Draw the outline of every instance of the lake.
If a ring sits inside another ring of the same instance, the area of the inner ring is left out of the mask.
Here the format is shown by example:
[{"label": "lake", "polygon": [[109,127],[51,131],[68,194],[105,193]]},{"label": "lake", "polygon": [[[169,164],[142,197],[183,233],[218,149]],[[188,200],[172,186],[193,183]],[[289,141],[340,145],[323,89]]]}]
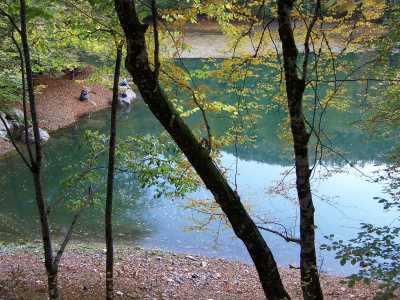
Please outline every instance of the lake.
[{"label": "lake", "polygon": [[[351,109],[342,110],[329,109],[324,119],[332,143],[355,167],[350,167],[341,157],[332,155],[323,160],[324,166],[316,168],[312,183],[316,210],[317,240],[318,245],[326,242],[324,235],[335,234],[338,238],[346,240],[354,236],[362,222],[384,225],[390,224],[397,215],[385,212],[373,197],[382,196],[382,186],[372,181],[376,171],[381,170],[386,164],[385,155],[391,151],[395,141],[368,135],[354,125],[362,111],[362,96],[356,97],[364,87],[351,86]],[[179,199],[154,198],[152,189],[142,190],[136,187],[132,178],[118,178],[131,183],[130,200],[128,204],[124,202],[117,188],[116,195],[115,234],[118,242],[139,246],[250,262],[250,258],[241,242],[233,236],[232,230],[216,219],[201,230],[196,225],[207,222],[208,216],[192,209],[184,208],[187,200]],[[256,124],[256,139],[250,146],[228,147],[221,152],[221,164],[230,169],[229,178],[233,183],[234,170],[237,162],[238,173],[237,178],[238,192],[256,220],[261,219],[281,223],[297,234],[298,212],[293,190],[289,190],[287,197],[270,193],[271,188],[281,180],[284,173],[292,169],[291,146],[281,137],[286,113],[282,109],[274,108],[263,113]],[[0,238],[4,241],[31,241],[39,238],[39,227],[30,173],[16,155],[0,161]],[[57,131],[45,146],[45,163],[43,177],[46,196],[51,201],[57,198],[62,192],[61,182],[67,175],[63,168],[80,160],[83,154],[81,145],[85,129],[94,129],[108,134],[110,110],[93,113],[71,126]],[[161,127],[141,100],[134,104],[130,112],[120,112],[118,116],[118,133],[120,137],[136,134],[155,134],[161,132]],[[85,212],[79,223],[74,238],[79,241],[103,241],[103,216],[101,210]],[[269,233],[263,232],[280,266],[299,265],[299,248]],[[321,270],[335,274],[348,274],[357,270],[356,266],[341,266],[334,258],[334,253],[317,251]],[[71,218],[71,213],[65,209],[58,209],[50,218],[56,237],[64,232]],[[224,132],[228,120],[215,118],[210,122],[217,132]],[[189,195],[185,199],[210,198],[210,193],[202,189]],[[188,121],[193,124],[199,121],[199,116],[194,116]],[[293,181],[293,173],[284,180],[290,185]],[[191,68],[199,61],[191,60],[187,62]],[[201,84],[207,84],[207,80],[203,80]]]}]

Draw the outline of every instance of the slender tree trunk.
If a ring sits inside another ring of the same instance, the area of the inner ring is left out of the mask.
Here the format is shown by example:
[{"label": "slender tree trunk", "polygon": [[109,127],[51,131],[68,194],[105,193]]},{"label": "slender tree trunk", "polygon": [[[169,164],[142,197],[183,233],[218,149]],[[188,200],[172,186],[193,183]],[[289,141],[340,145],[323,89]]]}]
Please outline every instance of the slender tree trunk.
[{"label": "slender tree trunk", "polygon": [[111,116],[110,138],[109,143],[109,153],[108,168],[107,189],[106,203],[105,218],[105,232],[107,253],[106,258],[106,299],[109,300],[113,299],[113,264],[114,266],[113,257],[113,245],[112,222],[113,191],[114,182],[115,166],[116,133],[116,120],[118,100],[118,91],[120,72],[122,57],[122,44],[117,46],[117,52],[114,76],[113,93]]},{"label": "slender tree trunk", "polygon": [[308,144],[310,135],[306,129],[305,118],[303,112],[303,95],[305,88],[305,80],[298,76],[297,63],[298,51],[295,43],[290,16],[294,1],[292,0],[278,0],[278,9],[279,33],[282,44],[286,84],[286,88],[291,129],[293,138],[295,158],[296,174],[296,185],[300,208],[300,234],[301,246],[300,261],[302,288],[304,299],[323,299],[323,295],[320,284],[316,260],[315,239],[314,209],[310,185],[310,173],[308,153]]},{"label": "slender tree trunk", "polygon": [[208,150],[202,146],[185,123],[161,89],[157,78],[149,63],[145,38],[146,26],[140,23],[136,13],[134,2],[129,0],[115,0],[116,10],[127,39],[127,52],[126,67],[132,76],[135,83],[138,87],[144,100],[152,112],[171,136],[211,192],[230,222],[235,233],[244,243],[255,265],[267,299],[290,299],[282,283],[276,263],[272,253],[255,224],[244,207],[239,196],[230,186],[210,156]]},{"label": "slender tree trunk", "polygon": [[57,266],[54,264],[53,264],[50,271],[48,271],[48,290],[49,298],[52,299],[57,299],[59,298],[58,291],[58,266]]},{"label": "slender tree trunk", "polygon": [[48,292],[50,299],[58,299],[57,277],[58,269],[54,262],[53,252],[46,205],[43,192],[41,177],[42,153],[42,148],[40,142],[40,136],[36,110],[32,71],[29,45],[27,33],[26,14],[26,5],[25,0],[20,0],[21,38],[26,72],[27,80],[28,96],[35,142],[35,159],[31,161],[31,168],[35,190],[36,200],[40,218],[42,239],[43,241],[45,264],[48,280]]}]

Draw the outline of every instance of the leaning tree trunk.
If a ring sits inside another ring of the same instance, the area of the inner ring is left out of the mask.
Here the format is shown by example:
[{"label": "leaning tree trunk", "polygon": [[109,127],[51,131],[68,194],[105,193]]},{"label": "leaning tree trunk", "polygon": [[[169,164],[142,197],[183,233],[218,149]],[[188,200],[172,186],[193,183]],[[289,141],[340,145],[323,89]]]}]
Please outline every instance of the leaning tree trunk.
[{"label": "leaning tree trunk", "polygon": [[310,171],[308,153],[308,144],[310,136],[306,129],[305,118],[303,112],[303,95],[305,88],[305,82],[304,78],[299,78],[297,68],[297,63],[298,51],[295,43],[290,16],[294,1],[292,0],[278,0],[278,9],[279,33],[281,39],[284,63],[287,97],[290,120],[290,124],[293,138],[295,158],[296,174],[296,185],[300,208],[300,231],[301,249],[300,258],[301,278],[303,295],[304,299],[323,299],[323,295],[320,284],[316,260],[315,239],[314,209],[310,185]]},{"label": "leaning tree trunk", "polygon": [[114,255],[113,244],[112,221],[113,194],[115,167],[116,134],[116,120],[118,100],[118,91],[120,72],[122,57],[122,44],[117,45],[117,52],[115,70],[114,74],[113,93],[111,116],[110,136],[109,145],[108,173],[107,182],[106,206],[105,215],[105,226],[106,248],[107,252],[106,259],[106,299],[109,300],[113,299],[113,277]]},{"label": "leaning tree trunk", "polygon": [[[190,129],[185,123],[161,89],[157,76],[158,70],[154,72],[150,67],[145,39],[146,25],[141,24],[137,16],[134,1],[128,0],[115,0],[116,10],[127,40],[127,53],[126,66],[145,101],[152,112],[171,136],[211,192],[230,222],[235,233],[244,243],[255,265],[267,299],[290,299],[282,283],[276,263],[272,253],[255,224],[244,207],[239,196],[230,186],[210,156],[209,151],[200,144]],[[157,22],[155,17],[153,22]]]},{"label": "leaning tree trunk", "polygon": [[20,0],[20,12],[21,28],[20,32],[22,44],[27,80],[28,97],[30,108],[35,144],[35,159],[31,159],[31,170],[33,178],[35,191],[36,201],[39,213],[44,251],[45,264],[48,280],[48,292],[50,299],[58,299],[57,276],[58,272],[58,268],[54,261],[51,238],[46,205],[44,197],[41,178],[42,156],[42,148],[40,142],[40,137],[36,109],[32,73],[31,59],[27,33],[26,14],[26,5],[25,0]]}]

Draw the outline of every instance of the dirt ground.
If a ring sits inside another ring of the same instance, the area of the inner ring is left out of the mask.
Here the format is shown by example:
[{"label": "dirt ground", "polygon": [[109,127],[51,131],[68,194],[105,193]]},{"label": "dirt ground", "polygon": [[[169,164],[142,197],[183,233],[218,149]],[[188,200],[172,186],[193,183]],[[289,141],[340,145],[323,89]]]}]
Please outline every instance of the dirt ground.
[{"label": "dirt ground", "polygon": [[[112,91],[99,85],[90,86],[90,101],[81,102],[79,99],[80,93],[83,87],[82,83],[64,78],[42,77],[36,81],[36,85],[42,85],[46,86],[37,97],[37,109],[40,128],[41,127],[51,132],[74,123],[81,117],[91,112],[106,108],[110,105],[112,98]],[[4,156],[14,150],[10,142],[0,139],[0,157]]]},{"label": "dirt ground", "polygon": [[[265,299],[254,267],[246,264],[218,259],[212,259],[198,256],[147,250],[131,247],[120,247],[116,249],[115,284],[115,291],[116,299],[144,299],[148,300],[175,299],[225,299],[250,300]],[[46,299],[46,280],[40,247],[33,250],[8,250],[0,248],[0,299]],[[103,299],[105,282],[105,252],[101,249],[85,249],[73,246],[71,250],[67,251],[61,263],[59,283],[61,299]],[[336,277],[322,276],[322,283],[326,299],[373,299],[374,286],[357,286],[353,289],[341,284],[341,278]],[[292,269],[281,269],[280,273],[292,299],[301,299],[300,283],[298,270]]]}]

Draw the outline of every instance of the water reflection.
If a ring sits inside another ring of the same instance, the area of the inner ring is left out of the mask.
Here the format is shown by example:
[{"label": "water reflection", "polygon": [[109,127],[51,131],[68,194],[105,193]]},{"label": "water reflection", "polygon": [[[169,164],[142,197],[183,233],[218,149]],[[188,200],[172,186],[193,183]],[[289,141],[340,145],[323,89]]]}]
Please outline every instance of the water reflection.
[{"label": "water reflection", "polygon": [[[242,244],[234,238],[231,230],[215,221],[204,231],[186,229],[206,217],[192,210],[184,209],[185,200],[153,199],[151,190],[142,191],[125,178],[120,177],[117,184],[115,230],[118,238],[127,242],[151,248],[159,248],[250,261]],[[285,114],[282,110],[265,113],[257,125],[257,139],[253,145],[236,149],[229,147],[223,151],[221,161],[226,168],[236,165],[236,152],[238,156],[238,190],[253,215],[277,221],[294,229],[298,223],[296,202],[281,196],[268,194],[269,187],[282,178],[282,173],[289,170],[292,165],[292,156],[286,142],[278,137]],[[371,197],[381,195],[381,186],[370,182],[357,170],[345,166],[341,158],[333,156],[326,159],[325,163],[331,166],[341,166],[340,172],[323,180],[314,180],[313,186],[316,197],[316,216],[318,241],[322,243],[324,234],[336,233],[340,238],[346,239],[355,233],[360,222],[366,221],[378,224],[388,224],[394,216],[382,212]],[[0,232],[2,240],[30,240],[38,238],[37,212],[35,207],[31,177],[17,156],[0,161],[0,201],[1,213]],[[58,131],[45,147],[44,185],[46,195],[50,201],[59,196],[61,189],[61,181],[69,175],[62,171],[65,166],[75,164],[83,155],[80,145],[85,129],[95,129],[107,134],[109,126],[109,111],[94,113],[72,126]],[[359,111],[355,102],[351,112],[328,111],[325,121],[332,143],[365,174],[370,174],[385,163],[384,154],[392,148],[393,141],[368,136],[352,124]],[[118,133],[120,137],[136,134],[157,133],[161,131],[160,126],[141,101],[130,112],[118,114]],[[103,241],[103,213],[99,210],[86,211],[81,219],[75,237],[84,240]],[[280,265],[298,265],[298,248],[269,234],[264,234]],[[71,213],[65,209],[57,209],[51,217],[54,233],[64,232],[71,218]],[[339,268],[331,253],[322,253],[323,270],[336,273],[349,272],[355,267]],[[222,119],[211,120],[214,129],[221,132],[227,128],[229,121]],[[187,198],[210,198],[210,193],[201,189]],[[189,121],[197,122],[196,116]],[[229,176],[233,182],[233,172]],[[128,195],[129,205],[125,202]]]}]

